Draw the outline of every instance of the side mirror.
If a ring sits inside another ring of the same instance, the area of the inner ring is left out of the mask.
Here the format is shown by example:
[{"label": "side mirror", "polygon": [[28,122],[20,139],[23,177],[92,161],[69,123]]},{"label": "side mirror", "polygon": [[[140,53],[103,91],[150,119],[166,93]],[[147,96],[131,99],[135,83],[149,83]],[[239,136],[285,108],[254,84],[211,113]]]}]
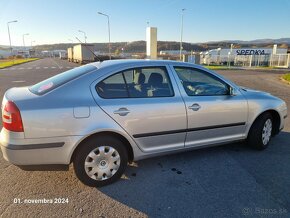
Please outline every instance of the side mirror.
[{"label": "side mirror", "polygon": [[230,86],[229,87],[229,95],[232,96],[236,96],[236,93],[234,88]]}]

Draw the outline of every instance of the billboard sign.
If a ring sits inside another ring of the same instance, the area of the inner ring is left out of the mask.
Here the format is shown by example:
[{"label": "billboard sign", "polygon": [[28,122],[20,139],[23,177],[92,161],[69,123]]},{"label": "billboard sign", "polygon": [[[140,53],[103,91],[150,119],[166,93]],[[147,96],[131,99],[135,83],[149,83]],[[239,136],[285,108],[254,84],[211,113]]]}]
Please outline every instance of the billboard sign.
[{"label": "billboard sign", "polygon": [[267,49],[237,49],[236,51],[236,55],[260,55],[271,54],[272,51],[269,52],[265,51]]}]

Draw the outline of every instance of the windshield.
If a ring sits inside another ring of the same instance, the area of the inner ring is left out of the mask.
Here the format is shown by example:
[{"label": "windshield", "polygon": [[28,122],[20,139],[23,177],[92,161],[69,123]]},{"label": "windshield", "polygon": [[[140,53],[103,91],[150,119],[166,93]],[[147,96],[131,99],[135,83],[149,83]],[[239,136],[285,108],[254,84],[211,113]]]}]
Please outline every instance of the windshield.
[{"label": "windshield", "polygon": [[42,95],[76,78],[80,77],[80,76],[92,71],[93,70],[97,69],[95,66],[91,65],[84,65],[86,66],[79,67],[69,70],[57,75],[40,82],[30,87],[29,90],[33,93],[38,95]]}]

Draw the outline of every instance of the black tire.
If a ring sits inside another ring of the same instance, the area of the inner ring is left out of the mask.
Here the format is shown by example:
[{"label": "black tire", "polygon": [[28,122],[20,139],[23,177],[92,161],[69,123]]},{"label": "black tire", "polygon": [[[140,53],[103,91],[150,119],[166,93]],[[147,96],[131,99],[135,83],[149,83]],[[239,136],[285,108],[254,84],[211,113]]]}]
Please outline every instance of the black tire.
[{"label": "black tire", "polygon": [[[257,119],[253,124],[249,132],[247,140],[248,144],[252,147],[258,150],[263,150],[268,147],[269,144],[273,134],[273,119],[270,113],[265,113],[261,115],[257,118]],[[262,137],[264,125],[269,120],[270,120],[272,125],[272,129],[270,139],[266,144],[263,141],[263,137]]]},{"label": "black tire", "polygon": [[[128,160],[128,154],[126,148],[120,140],[114,137],[108,136],[96,136],[98,137],[93,137],[86,140],[81,144],[79,146],[76,151],[73,161],[74,170],[77,177],[80,181],[86,185],[93,187],[99,187],[107,185],[112,183],[116,181],[121,177],[125,170],[127,166]],[[90,177],[86,172],[85,166],[85,162],[87,157],[90,152],[101,147],[102,146],[108,146],[116,150],[120,157],[120,162],[119,167],[115,173],[109,178],[102,180],[97,180]]]}]

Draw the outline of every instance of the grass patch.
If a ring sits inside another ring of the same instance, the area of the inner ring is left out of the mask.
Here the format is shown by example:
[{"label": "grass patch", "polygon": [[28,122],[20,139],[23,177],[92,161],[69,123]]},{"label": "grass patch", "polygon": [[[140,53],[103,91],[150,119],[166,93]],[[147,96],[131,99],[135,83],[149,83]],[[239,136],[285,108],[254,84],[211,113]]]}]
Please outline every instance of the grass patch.
[{"label": "grass patch", "polygon": [[254,69],[260,69],[265,70],[263,69],[267,70],[278,69],[283,69],[283,68],[271,66],[252,66],[254,67],[249,67],[249,69],[253,68]]},{"label": "grass patch", "polygon": [[40,59],[38,58],[28,58],[24,59],[15,59],[14,61],[10,59],[11,60],[0,60],[0,69],[16,65],[28,62],[34,61]]},{"label": "grass patch", "polygon": [[290,82],[290,73],[288,73],[284,75],[283,74],[282,78],[287,81]]},{"label": "grass patch", "polygon": [[232,69],[227,66],[218,66],[212,65],[214,66],[208,65],[201,65],[204,67],[211,70],[225,70]]}]

